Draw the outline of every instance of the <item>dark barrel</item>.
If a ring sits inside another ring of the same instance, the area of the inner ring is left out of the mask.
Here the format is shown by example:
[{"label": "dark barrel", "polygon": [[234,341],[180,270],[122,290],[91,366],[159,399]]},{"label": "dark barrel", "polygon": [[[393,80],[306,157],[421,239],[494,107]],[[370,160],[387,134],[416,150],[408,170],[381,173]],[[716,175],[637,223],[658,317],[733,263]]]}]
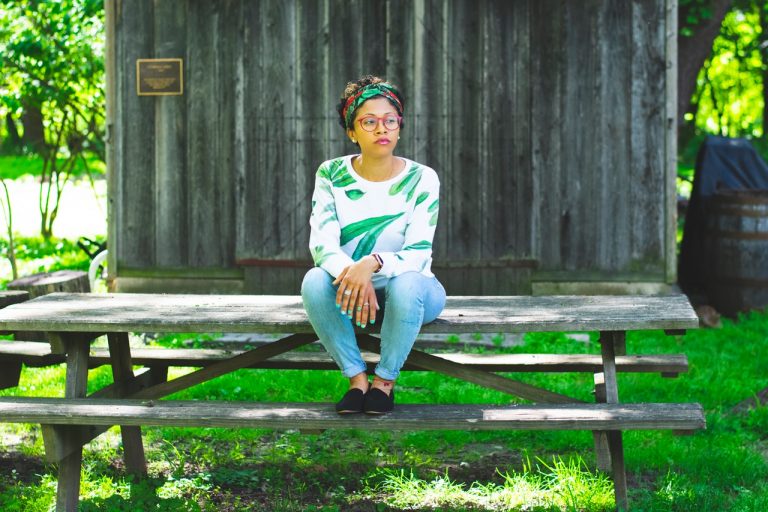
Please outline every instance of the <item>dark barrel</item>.
[{"label": "dark barrel", "polygon": [[722,313],[734,317],[739,311],[768,308],[768,190],[721,190],[711,197],[707,214],[707,259],[710,263],[709,276],[707,280],[708,295],[711,303]]}]

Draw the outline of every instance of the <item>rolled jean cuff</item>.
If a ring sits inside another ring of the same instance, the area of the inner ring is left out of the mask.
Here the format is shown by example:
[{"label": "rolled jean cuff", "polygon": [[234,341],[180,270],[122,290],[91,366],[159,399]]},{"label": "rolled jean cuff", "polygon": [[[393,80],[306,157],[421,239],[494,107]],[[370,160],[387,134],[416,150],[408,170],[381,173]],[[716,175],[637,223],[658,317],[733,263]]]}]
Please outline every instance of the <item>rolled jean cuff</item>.
[{"label": "rolled jean cuff", "polygon": [[353,377],[358,374],[367,370],[367,367],[364,365],[360,366],[353,366],[342,370],[342,374],[346,377],[349,378]]},{"label": "rolled jean cuff", "polygon": [[399,372],[394,372],[384,368],[377,366],[374,372],[377,376],[385,380],[389,380],[393,381],[396,380],[399,375]]}]

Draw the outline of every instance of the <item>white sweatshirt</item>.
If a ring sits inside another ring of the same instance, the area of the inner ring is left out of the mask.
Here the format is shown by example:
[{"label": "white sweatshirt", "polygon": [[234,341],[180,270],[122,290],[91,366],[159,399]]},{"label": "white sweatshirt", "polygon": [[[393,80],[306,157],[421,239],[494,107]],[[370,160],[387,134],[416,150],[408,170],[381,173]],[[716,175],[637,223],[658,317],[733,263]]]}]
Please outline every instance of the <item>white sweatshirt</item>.
[{"label": "white sweatshirt", "polygon": [[433,169],[404,158],[406,168],[394,177],[384,182],[371,182],[358,175],[351,164],[352,154],[323,162],[317,171],[310,220],[311,229],[309,247],[315,264],[336,278],[346,266],[372,253],[378,253],[384,262],[381,270],[373,275],[374,288],[383,288],[389,279],[408,271],[415,271],[431,278],[432,245],[439,209],[439,179]]}]

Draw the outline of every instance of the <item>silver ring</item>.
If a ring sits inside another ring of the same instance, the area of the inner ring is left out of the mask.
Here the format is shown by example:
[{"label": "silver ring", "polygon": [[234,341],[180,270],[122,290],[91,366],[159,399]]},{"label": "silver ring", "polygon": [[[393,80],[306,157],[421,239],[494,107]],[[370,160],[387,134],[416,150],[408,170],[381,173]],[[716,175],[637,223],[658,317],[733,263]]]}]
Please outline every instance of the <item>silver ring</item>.
[{"label": "silver ring", "polygon": [[362,304],[364,305],[363,306],[367,307],[370,305],[368,304],[370,303],[366,302]]},{"label": "silver ring", "polygon": [[348,289],[346,289],[343,293],[343,295],[348,296],[352,294],[352,291]]}]

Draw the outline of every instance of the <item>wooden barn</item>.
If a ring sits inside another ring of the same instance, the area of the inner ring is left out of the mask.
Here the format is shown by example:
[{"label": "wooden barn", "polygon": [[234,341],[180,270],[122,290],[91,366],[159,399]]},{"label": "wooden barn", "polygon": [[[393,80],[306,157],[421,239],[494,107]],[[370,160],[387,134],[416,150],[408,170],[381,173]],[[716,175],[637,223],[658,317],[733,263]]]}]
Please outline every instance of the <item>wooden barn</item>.
[{"label": "wooden barn", "polygon": [[[405,125],[397,153],[433,167],[441,178],[441,210],[435,242],[434,269],[450,294],[661,293],[675,281],[676,69],[677,0],[138,0],[106,1],[108,82],[109,270],[117,291],[297,294],[302,276],[312,264],[308,248],[310,201],[316,168],[324,159],[354,152],[337,122],[335,106],[346,82],[366,73],[380,74],[399,86],[407,98]],[[139,95],[138,59],[179,59],[183,88],[171,95]]]}]

